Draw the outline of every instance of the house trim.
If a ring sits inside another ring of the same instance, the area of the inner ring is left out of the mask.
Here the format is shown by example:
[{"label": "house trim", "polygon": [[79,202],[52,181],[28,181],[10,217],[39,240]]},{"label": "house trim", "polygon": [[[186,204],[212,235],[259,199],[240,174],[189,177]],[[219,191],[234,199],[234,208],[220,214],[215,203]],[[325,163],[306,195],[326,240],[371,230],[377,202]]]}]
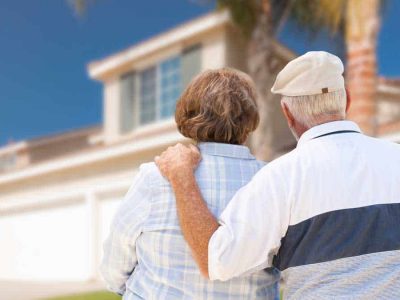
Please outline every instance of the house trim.
[{"label": "house trim", "polygon": [[176,28],[141,43],[126,50],[113,55],[101,60],[89,63],[88,68],[89,76],[94,79],[100,79],[105,74],[121,66],[129,63],[142,57],[161,49],[183,41],[192,37],[203,33],[228,23],[230,19],[229,12],[225,10],[226,11],[214,12],[186,23]]},{"label": "house trim", "polygon": [[131,155],[137,153],[157,148],[163,148],[169,145],[187,140],[180,133],[176,131],[172,133],[167,133],[163,135],[141,140],[140,143],[131,142],[120,145],[110,146],[106,148],[87,153],[83,153],[79,155],[73,156],[66,158],[62,158],[29,167],[22,170],[0,175],[0,186],[16,182],[37,176],[42,176],[54,172],[58,172],[64,170],[95,163],[127,155]]}]

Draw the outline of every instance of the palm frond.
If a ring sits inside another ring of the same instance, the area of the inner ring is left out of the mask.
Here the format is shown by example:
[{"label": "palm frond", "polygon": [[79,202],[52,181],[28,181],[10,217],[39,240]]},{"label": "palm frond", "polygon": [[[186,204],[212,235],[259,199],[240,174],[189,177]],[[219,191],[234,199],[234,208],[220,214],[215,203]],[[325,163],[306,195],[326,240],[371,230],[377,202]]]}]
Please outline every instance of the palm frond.
[{"label": "palm frond", "polygon": [[[228,9],[230,12],[233,20],[236,25],[247,35],[251,33],[257,23],[261,13],[262,9],[262,1],[258,0],[217,0],[217,9]],[[289,14],[292,0],[269,0],[271,8],[271,14],[267,17],[271,17],[271,23],[274,29],[280,27],[281,21],[286,18]]]},{"label": "palm frond", "polygon": [[291,13],[291,19],[293,20],[301,26],[309,29],[313,32],[317,32],[324,28],[328,29],[332,34],[343,33],[346,19],[347,0],[294,0]]},{"label": "palm frond", "polygon": [[67,0],[69,4],[77,15],[80,16],[84,15],[84,14],[87,10],[87,8],[95,2],[97,1],[95,0]]},{"label": "palm frond", "polygon": [[230,12],[233,21],[242,31],[245,35],[250,34],[256,24],[257,20],[257,14],[261,8],[258,0],[217,0],[217,9],[228,9]]}]

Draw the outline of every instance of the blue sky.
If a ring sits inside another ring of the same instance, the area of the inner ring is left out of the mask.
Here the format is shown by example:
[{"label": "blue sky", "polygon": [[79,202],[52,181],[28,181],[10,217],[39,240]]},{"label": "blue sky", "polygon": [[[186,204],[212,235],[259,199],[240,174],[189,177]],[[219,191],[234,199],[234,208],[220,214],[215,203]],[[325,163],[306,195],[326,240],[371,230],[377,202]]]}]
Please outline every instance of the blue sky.
[{"label": "blue sky", "polygon": [[[82,18],[77,18],[65,0],[43,0],[37,1],[15,0],[1,0],[0,8],[0,144],[73,129],[101,123],[102,113],[102,89],[100,84],[89,79],[86,70],[87,63],[106,56],[209,11],[213,9],[212,0],[205,4],[197,4],[205,1],[183,0],[161,0],[143,1],[121,0],[99,0],[95,6],[90,7],[88,13]],[[379,73],[391,76],[400,76],[400,39],[399,35],[400,23],[398,16],[400,11],[400,1],[392,0],[388,5],[379,40]],[[311,49],[325,49],[335,51],[335,47],[326,42],[325,37],[317,37],[314,42],[310,42],[305,34],[289,28],[282,32],[282,40],[297,52],[302,53]]]}]

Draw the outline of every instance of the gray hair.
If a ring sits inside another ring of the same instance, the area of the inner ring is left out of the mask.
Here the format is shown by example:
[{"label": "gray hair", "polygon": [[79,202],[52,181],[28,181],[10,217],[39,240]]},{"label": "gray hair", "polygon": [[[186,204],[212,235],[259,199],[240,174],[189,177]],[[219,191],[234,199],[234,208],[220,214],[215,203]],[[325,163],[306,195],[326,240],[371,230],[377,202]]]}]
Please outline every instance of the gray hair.
[{"label": "gray hair", "polygon": [[310,128],[320,124],[327,120],[331,120],[333,117],[341,120],[345,119],[346,111],[346,91],[343,89],[337,91],[315,95],[297,96],[283,96],[282,102],[285,103],[294,118],[304,126]]}]

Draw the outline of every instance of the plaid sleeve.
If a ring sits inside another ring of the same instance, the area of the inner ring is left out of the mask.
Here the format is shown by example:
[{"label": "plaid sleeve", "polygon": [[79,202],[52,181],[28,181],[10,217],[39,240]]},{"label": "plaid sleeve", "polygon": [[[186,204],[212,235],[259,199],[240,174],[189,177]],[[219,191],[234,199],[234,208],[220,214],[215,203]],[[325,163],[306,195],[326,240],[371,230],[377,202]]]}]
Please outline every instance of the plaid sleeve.
[{"label": "plaid sleeve", "polygon": [[142,226],[150,212],[152,192],[149,185],[151,181],[149,177],[150,170],[141,165],[139,173],[136,176],[133,183],[121,204],[115,216],[110,229],[110,233],[103,246],[104,250],[104,254],[100,270],[109,290],[122,295],[125,291],[125,284],[137,264],[136,250],[135,249],[136,241],[142,231]]}]

